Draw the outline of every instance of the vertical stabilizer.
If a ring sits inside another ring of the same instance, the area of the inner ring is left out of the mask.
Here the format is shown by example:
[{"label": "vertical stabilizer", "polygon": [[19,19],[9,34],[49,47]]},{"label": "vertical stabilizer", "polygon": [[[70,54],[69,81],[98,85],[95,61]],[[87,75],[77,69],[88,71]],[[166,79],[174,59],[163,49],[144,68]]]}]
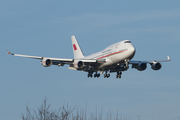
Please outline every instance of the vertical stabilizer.
[{"label": "vertical stabilizer", "polygon": [[85,57],[84,56],[78,43],[74,35],[72,37],[71,35],[72,45],[73,49],[74,59],[77,59]]}]

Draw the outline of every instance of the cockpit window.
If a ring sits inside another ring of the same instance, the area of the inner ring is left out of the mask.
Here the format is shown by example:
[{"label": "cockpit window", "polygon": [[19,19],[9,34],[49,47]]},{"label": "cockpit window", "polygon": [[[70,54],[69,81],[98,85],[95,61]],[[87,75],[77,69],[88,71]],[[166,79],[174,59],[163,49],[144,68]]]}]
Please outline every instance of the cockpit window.
[{"label": "cockpit window", "polygon": [[131,43],[131,41],[126,41],[123,43]]}]

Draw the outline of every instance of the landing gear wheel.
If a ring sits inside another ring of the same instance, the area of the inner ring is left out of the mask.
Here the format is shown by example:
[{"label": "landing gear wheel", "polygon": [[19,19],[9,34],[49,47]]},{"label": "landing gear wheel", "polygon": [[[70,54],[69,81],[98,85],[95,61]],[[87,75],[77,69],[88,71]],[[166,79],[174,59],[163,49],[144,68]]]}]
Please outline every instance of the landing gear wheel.
[{"label": "landing gear wheel", "polygon": [[94,78],[97,77],[97,74],[94,74]]},{"label": "landing gear wheel", "polygon": [[109,78],[110,76],[110,74],[105,73],[104,76],[104,78]]},{"label": "landing gear wheel", "polygon": [[110,74],[107,74],[107,78],[111,77],[110,76]]},{"label": "landing gear wheel", "polygon": [[100,77],[100,73],[98,73],[97,76],[98,79]]},{"label": "landing gear wheel", "polygon": [[121,75],[118,75],[118,78],[121,78]]},{"label": "landing gear wheel", "polygon": [[96,76],[97,78],[100,77],[100,73],[95,73],[94,75],[94,79]]},{"label": "landing gear wheel", "polygon": [[117,78],[121,78],[122,72],[119,72],[118,70],[116,77]]},{"label": "landing gear wheel", "polygon": [[92,71],[89,71],[87,76],[88,78],[91,77],[92,79],[93,73]]},{"label": "landing gear wheel", "polygon": [[87,76],[88,78],[91,77],[92,79],[92,74],[88,74]]},{"label": "landing gear wheel", "polygon": [[118,78],[118,75],[116,75],[116,78]]}]

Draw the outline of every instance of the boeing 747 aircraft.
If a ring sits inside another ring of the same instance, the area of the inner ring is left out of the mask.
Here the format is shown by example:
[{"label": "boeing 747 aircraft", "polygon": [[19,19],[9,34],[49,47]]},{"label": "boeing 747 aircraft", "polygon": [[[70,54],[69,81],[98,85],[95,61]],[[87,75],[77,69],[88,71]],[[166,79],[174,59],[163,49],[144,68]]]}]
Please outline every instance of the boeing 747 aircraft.
[{"label": "boeing 747 aircraft", "polygon": [[142,61],[138,61],[130,60],[134,57],[135,53],[135,48],[129,40],[124,40],[117,43],[113,44],[101,51],[91,55],[85,57],[82,52],[80,47],[75,37],[76,36],[71,36],[73,52],[74,54],[74,59],[55,58],[45,57],[33,56],[16,54],[10,53],[8,50],[8,54],[16,56],[32,58],[41,60],[41,64],[45,67],[48,67],[52,65],[63,66],[66,64],[69,65],[69,69],[77,70],[87,72],[87,77],[92,77],[94,74],[94,77],[100,77],[100,73],[103,74],[104,72],[104,78],[108,78],[110,77],[110,73],[115,72],[117,73],[116,78],[121,78],[122,72],[128,70],[131,63],[132,67],[140,71],[146,70],[148,62],[153,70],[157,70],[161,69],[162,66],[160,62],[170,61],[171,60],[169,56],[168,55],[166,60]]}]

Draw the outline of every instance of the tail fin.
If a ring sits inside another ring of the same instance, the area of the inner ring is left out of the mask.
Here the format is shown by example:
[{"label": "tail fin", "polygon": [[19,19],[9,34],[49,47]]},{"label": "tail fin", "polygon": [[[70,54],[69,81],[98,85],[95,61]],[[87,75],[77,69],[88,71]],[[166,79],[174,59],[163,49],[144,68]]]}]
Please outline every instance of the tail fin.
[{"label": "tail fin", "polygon": [[72,37],[71,35],[72,45],[73,49],[74,59],[77,59],[85,57],[84,56],[78,43],[74,35]]}]

